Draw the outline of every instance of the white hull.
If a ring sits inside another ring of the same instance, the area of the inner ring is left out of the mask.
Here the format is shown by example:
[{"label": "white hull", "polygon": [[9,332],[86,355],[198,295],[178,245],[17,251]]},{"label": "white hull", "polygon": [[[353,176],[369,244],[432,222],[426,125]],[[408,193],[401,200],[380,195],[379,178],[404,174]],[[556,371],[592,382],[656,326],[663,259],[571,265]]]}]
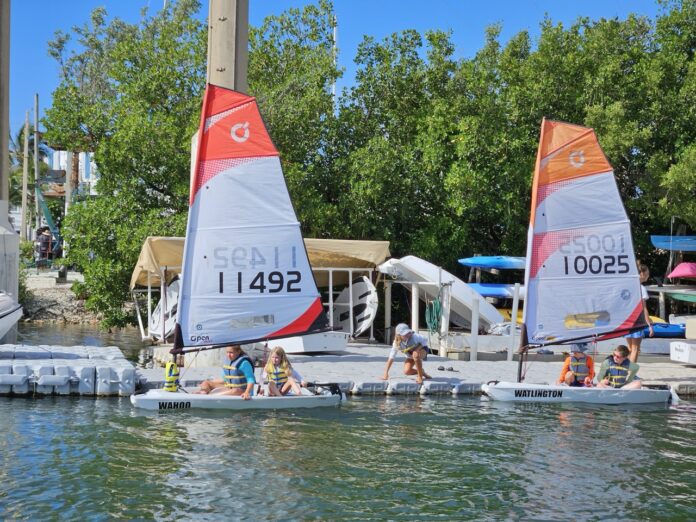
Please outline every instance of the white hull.
[{"label": "white hull", "polygon": [[334,302],[333,311],[333,316],[334,326],[340,327],[342,331],[351,334],[352,337],[356,337],[369,329],[375,319],[379,305],[377,291],[369,278],[364,276],[354,280],[352,284],[352,295],[353,323],[351,324],[350,310],[351,306],[350,300],[351,292],[351,287],[346,287],[339,295]]},{"label": "white hull", "polygon": [[675,341],[670,343],[670,358],[672,361],[685,363],[691,365],[696,365],[696,344],[692,342]]},{"label": "white hull", "polygon": [[280,397],[254,396],[249,400],[245,400],[238,396],[207,395],[176,392],[167,392],[160,390],[151,390],[144,394],[131,395],[131,403],[136,407],[149,410],[179,410],[202,409],[233,410],[274,409],[288,409],[336,406],[341,402],[341,396],[334,394],[287,396]]},{"label": "white hull", "polygon": [[626,404],[655,404],[659,403],[667,404],[673,395],[670,389],[650,389],[628,390],[609,388],[589,388],[536,384],[503,382],[482,385],[482,390],[486,395],[495,400],[514,402],[544,402],[559,403],[576,402],[613,405]]},{"label": "white hull", "polygon": [[4,293],[0,293],[0,340],[10,331],[23,315],[23,308],[8,295]]},{"label": "white hull", "polygon": [[[350,333],[341,331],[326,332],[310,334],[304,336],[294,337],[269,341],[269,347],[282,346],[287,354],[320,353],[326,352],[345,351]],[[258,343],[257,346],[263,347],[263,344]]]},{"label": "white hull", "polygon": [[[179,287],[180,287],[179,279],[175,279],[166,287],[166,309],[164,312],[164,319],[165,323],[164,334],[166,338],[173,334],[176,323],[176,313],[178,302]],[[164,299],[161,298],[152,314],[150,323],[148,325],[148,329],[151,336],[156,339],[162,339],[162,309]]]},{"label": "white hull", "polygon": [[[407,256],[400,259],[390,259],[377,268],[381,272],[395,277],[400,281],[418,283],[426,282],[431,283],[452,283],[451,289],[450,320],[459,327],[471,327],[473,301],[478,300],[481,325],[486,329],[493,325],[504,321],[503,316],[475,290],[454,275],[429,262],[415,256]],[[422,298],[433,299],[437,297],[440,290],[436,284],[420,285],[419,292]]]}]

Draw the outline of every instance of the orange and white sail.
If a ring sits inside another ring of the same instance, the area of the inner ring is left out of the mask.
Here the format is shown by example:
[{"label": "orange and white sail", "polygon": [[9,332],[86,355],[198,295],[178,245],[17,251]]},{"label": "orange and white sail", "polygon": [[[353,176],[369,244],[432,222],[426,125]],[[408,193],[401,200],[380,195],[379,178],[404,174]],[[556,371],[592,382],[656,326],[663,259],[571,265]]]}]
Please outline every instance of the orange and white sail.
[{"label": "orange and white sail", "polygon": [[215,346],[300,335],[325,328],[327,321],[309,263],[297,218],[293,208],[282,171],[278,153],[263,123],[255,98],[213,85],[207,85],[199,130],[197,156],[191,184],[190,205],[185,244],[182,279],[178,308],[178,349],[185,347]]},{"label": "orange and white sail", "polygon": [[525,277],[526,295],[524,318],[527,341],[530,345],[540,345],[590,337],[617,336],[644,325],[640,284],[632,242],[630,223],[622,203],[612,168],[601,148],[593,129],[561,122],[543,120],[533,182]]}]

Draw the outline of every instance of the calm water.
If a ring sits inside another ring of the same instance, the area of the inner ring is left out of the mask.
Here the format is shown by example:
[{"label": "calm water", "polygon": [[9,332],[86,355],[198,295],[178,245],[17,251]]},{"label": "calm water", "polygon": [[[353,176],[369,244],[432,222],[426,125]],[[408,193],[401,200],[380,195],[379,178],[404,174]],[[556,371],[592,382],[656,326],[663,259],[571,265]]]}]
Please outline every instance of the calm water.
[{"label": "calm water", "polygon": [[[676,408],[631,408],[504,404],[473,398],[352,398],[338,408],[301,411],[220,413],[216,412],[188,412],[148,413],[134,410],[126,399],[46,398],[40,399],[0,398],[0,423],[5,435],[0,438],[0,519],[55,519],[338,520],[696,520],[696,449],[693,444],[696,425],[696,404],[690,401]],[[89,342],[120,345],[135,362],[141,347],[134,332],[102,336],[90,328],[54,330],[35,328],[21,331],[21,342],[48,344],[58,335],[66,345]]]}]

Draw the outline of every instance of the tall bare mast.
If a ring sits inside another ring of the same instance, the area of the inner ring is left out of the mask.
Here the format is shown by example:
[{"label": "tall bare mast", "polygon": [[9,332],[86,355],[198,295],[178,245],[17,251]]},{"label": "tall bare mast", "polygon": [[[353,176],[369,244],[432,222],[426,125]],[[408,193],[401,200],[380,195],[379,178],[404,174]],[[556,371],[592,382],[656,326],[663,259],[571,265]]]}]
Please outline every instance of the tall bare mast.
[{"label": "tall bare mast", "polygon": [[23,166],[22,189],[22,217],[20,235],[21,240],[27,240],[27,229],[28,217],[27,213],[28,185],[29,155],[29,110],[26,111],[23,141]]},{"label": "tall bare mast", "polygon": [[[39,133],[39,96],[36,92],[34,105],[35,117],[34,140],[34,173],[35,191],[40,191],[39,182],[39,144],[40,140]],[[38,197],[35,197],[36,228],[37,229],[40,227],[40,221],[41,217],[40,213]]]}]

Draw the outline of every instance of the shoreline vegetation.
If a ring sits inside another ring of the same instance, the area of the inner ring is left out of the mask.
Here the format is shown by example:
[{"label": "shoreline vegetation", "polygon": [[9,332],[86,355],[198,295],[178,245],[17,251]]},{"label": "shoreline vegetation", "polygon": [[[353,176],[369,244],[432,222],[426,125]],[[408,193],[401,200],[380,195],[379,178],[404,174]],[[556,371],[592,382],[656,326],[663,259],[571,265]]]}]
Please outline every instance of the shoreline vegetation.
[{"label": "shoreline vegetation", "polygon": [[[26,323],[96,324],[100,323],[103,318],[102,314],[92,312],[86,308],[84,299],[79,298],[73,291],[72,286],[75,279],[60,283],[55,276],[57,272],[40,272],[33,269],[23,271],[19,302],[24,308],[24,314],[20,321]],[[80,276],[72,273],[73,278]]]},{"label": "shoreline vegetation", "polygon": [[[692,189],[696,170],[695,81],[696,1],[668,0],[655,18],[632,14],[623,19],[580,18],[566,25],[548,18],[539,21],[538,35],[525,30],[506,38],[502,23],[486,28],[475,56],[461,57],[448,30],[417,31],[406,29],[379,40],[366,34],[355,53],[355,81],[335,97],[332,86],[344,75],[335,58],[333,1],[318,0],[300,9],[291,9],[249,28],[248,93],[256,98],[281,162],[286,181],[304,237],[389,241],[392,256],[415,255],[457,273],[459,258],[476,253],[518,255],[526,250],[531,184],[542,117],[593,128],[612,167],[632,226],[635,254],[657,274],[667,263],[669,254],[650,245],[650,234],[696,229],[696,203]],[[133,324],[127,289],[142,243],[147,236],[183,236],[189,203],[191,137],[198,127],[206,72],[207,23],[197,18],[199,0],[178,0],[132,24],[110,18],[104,8],[96,8],[84,25],[57,35],[47,44],[62,77],[42,120],[44,144],[59,144],[67,151],[92,151],[98,174],[95,196],[77,193],[67,215],[56,215],[63,238],[70,247],[66,263],[84,273],[83,289],[91,309],[101,312],[103,328]],[[13,151],[14,187],[21,186],[23,151],[18,141]]]}]

